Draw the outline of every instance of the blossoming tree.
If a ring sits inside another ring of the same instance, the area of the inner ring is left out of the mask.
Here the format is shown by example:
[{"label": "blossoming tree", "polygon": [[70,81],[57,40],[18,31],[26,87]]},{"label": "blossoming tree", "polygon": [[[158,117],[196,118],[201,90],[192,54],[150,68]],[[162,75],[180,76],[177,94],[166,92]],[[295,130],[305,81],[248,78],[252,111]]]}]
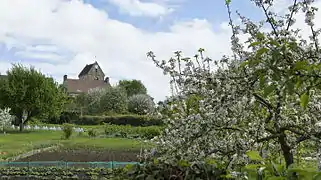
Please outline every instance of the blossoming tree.
[{"label": "blossoming tree", "polygon": [[2,130],[2,131],[5,135],[5,128],[10,125],[12,118],[12,117],[10,113],[10,108],[5,108],[7,109],[0,109],[0,123]]},{"label": "blossoming tree", "polygon": [[[184,58],[181,52],[176,52],[175,57],[167,61],[158,61],[153,52],[147,54],[164,73],[171,76],[171,82],[175,91],[176,103],[172,103],[170,108],[177,110],[166,119],[167,125],[165,132],[153,140],[159,145],[157,149],[161,155],[160,159],[172,162],[182,159],[192,162],[203,161],[208,158],[218,159],[228,168],[232,168],[238,164],[243,164],[247,162],[247,156],[252,151],[259,151],[263,155],[269,155],[280,152],[287,167],[294,163],[294,158],[297,153],[299,145],[309,142],[314,146],[321,136],[320,126],[321,108],[320,100],[321,74],[320,50],[318,38],[320,31],[315,28],[313,21],[316,8],[312,7],[313,0],[293,0],[293,5],[289,7],[289,12],[282,16],[272,12],[273,0],[251,0],[257,7],[261,9],[266,18],[261,22],[257,24],[245,17],[239,15],[242,21],[242,25],[236,25],[231,17],[230,0],[225,0],[232,30],[231,44],[233,55],[224,57],[220,60],[214,60],[204,56],[204,49],[199,49],[199,53],[193,58]],[[306,25],[310,30],[309,39],[304,39],[300,34],[300,30],[294,28],[295,16],[300,12],[304,13]],[[191,96],[197,96],[198,104],[191,109],[186,103]],[[250,37],[244,44],[240,40],[240,36],[245,34]],[[269,31],[262,28],[269,24]]]}]

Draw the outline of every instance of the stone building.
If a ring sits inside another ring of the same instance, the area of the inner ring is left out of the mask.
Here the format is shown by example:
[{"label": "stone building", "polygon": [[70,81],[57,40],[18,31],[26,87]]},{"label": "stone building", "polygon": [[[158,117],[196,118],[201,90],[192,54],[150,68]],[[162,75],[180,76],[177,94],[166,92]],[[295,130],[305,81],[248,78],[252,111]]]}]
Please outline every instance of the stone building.
[{"label": "stone building", "polygon": [[92,64],[86,65],[83,69],[79,74],[77,79],[69,79],[67,75],[64,75],[63,80],[63,84],[66,89],[67,93],[73,96],[74,96],[81,93],[86,93],[90,90],[92,89],[103,88],[111,86],[109,81],[109,77],[105,77],[105,75],[101,68],[97,62],[95,62]]}]

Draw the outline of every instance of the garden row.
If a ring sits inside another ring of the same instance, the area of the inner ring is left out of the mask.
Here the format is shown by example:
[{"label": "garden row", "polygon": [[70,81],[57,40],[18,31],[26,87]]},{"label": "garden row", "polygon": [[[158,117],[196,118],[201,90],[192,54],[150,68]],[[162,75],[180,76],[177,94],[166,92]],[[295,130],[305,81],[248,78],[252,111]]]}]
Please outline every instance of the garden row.
[{"label": "garden row", "polygon": [[[109,137],[107,138],[113,137],[128,138],[151,139],[156,136],[160,135],[161,131],[162,131],[163,127],[160,126],[136,127],[128,125],[123,125],[105,124],[104,126],[100,126],[100,127],[95,126],[88,128],[84,131],[89,137]],[[65,138],[67,139],[72,135],[73,131],[72,129],[74,128],[73,125],[69,124],[64,124],[62,128],[64,133]]]},{"label": "garden row", "polygon": [[163,124],[162,120],[157,118],[144,115],[137,115],[133,114],[125,115],[120,115],[100,116],[80,116],[76,113],[64,113],[60,118],[59,120],[50,120],[49,123],[60,124],[66,123],[70,123],[78,125],[101,125],[105,123],[108,123],[118,125],[122,125],[141,126],[156,126],[163,125]]},{"label": "garden row", "polygon": [[0,168],[0,179],[57,179],[55,178],[63,179],[109,179],[115,177],[115,175],[122,173],[121,169],[99,168],[76,168],[56,167],[2,167],[4,168]]}]

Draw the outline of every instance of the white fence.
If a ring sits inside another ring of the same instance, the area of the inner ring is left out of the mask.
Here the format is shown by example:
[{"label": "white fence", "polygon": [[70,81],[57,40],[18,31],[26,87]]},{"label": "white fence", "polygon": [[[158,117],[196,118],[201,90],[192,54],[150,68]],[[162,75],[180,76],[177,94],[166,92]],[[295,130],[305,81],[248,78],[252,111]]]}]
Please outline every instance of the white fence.
[{"label": "white fence", "polygon": [[[28,125],[23,127],[28,130],[43,130],[56,131],[60,131],[63,129],[59,126],[37,126],[39,125],[32,126]],[[84,129],[82,128],[77,128],[79,127],[75,128],[75,127],[73,128],[75,132],[84,132]],[[16,130],[20,128],[17,126],[12,125],[11,128],[12,129],[16,129]]]}]

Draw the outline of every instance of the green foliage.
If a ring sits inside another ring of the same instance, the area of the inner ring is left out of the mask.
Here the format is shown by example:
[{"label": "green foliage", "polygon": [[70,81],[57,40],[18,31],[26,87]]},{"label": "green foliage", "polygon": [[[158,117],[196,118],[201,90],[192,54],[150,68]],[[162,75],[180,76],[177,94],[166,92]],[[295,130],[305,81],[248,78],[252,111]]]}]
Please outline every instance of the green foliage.
[{"label": "green foliage", "polygon": [[[4,106],[11,108],[11,113],[16,116],[21,129],[22,131],[23,124],[27,123],[32,117],[43,115],[41,116],[58,116],[64,108],[66,101],[66,95],[63,91],[53,79],[48,77],[39,72],[32,67],[28,68],[18,64],[13,66],[7,73],[7,80],[1,80],[2,87],[0,89],[0,100]],[[24,112],[27,117],[24,121],[23,118]]]},{"label": "green foliage", "polygon": [[147,179],[145,180],[164,179],[166,180],[175,179],[202,180],[208,179],[213,180],[230,180],[235,179],[230,176],[227,171],[226,171],[218,165],[210,161],[204,163],[200,163],[190,164],[183,160],[178,161],[174,164],[169,164],[165,162],[151,159],[153,160],[145,163],[143,166],[139,165],[135,165],[128,167],[128,173],[123,175],[125,179],[125,177],[132,180],[140,180]]},{"label": "green foliage", "polygon": [[0,108],[5,108],[6,104],[6,93],[8,89],[8,85],[7,80],[6,78],[1,78],[1,75],[0,78]]},{"label": "green foliage", "polygon": [[[128,108],[128,97],[138,94],[144,94],[143,99],[141,100],[146,100],[148,96],[146,94],[146,89],[140,81],[136,80],[121,80],[118,86],[114,86],[102,89],[93,89],[89,92],[80,94],[74,98],[71,98],[69,103],[67,107],[67,111],[76,111],[82,114],[92,115],[113,114],[126,113]],[[147,108],[147,110],[152,109],[151,104],[152,100],[147,99],[150,101],[143,101],[141,105],[136,108],[140,113],[142,108]],[[135,106],[134,108],[132,102],[130,107],[134,112]],[[131,100],[132,101],[136,100],[134,96]]]},{"label": "green foliage", "polygon": [[115,87],[110,87],[102,89],[96,89],[92,90],[86,95],[84,94],[79,97],[76,97],[70,105],[72,107],[78,107],[78,108],[80,112],[82,108],[83,113],[94,115],[108,113],[123,113],[127,112],[127,96],[125,90],[122,88],[117,86]]},{"label": "green foliage", "polygon": [[145,126],[162,125],[163,123],[161,119],[154,118],[149,116],[139,115],[113,115],[111,116],[84,116],[75,121],[73,121],[74,124],[81,125],[97,125],[105,123],[108,123],[118,125],[122,125],[141,126]]},{"label": "green foliage", "polygon": [[151,97],[145,94],[137,94],[135,95],[131,95],[133,96],[129,97],[128,104],[128,111],[131,113],[137,114],[144,115],[148,114],[154,111],[155,107],[155,105]]},{"label": "green foliage", "polygon": [[126,92],[123,88],[119,87],[109,87],[111,88],[107,88],[103,93],[100,99],[100,106],[101,112],[123,113],[125,113],[127,110],[127,102],[128,104]]},{"label": "green foliage", "polygon": [[156,136],[160,135],[162,128],[157,126],[141,127],[133,127],[129,125],[124,126],[122,125],[118,125],[106,124],[104,129],[105,135],[107,135],[109,137],[113,137],[132,138],[136,138],[151,139],[155,137]]},{"label": "green foliage", "polygon": [[0,168],[0,178],[3,179],[76,179],[104,179],[123,180],[119,178],[119,177],[126,173],[126,169],[122,168],[113,168],[115,169],[107,168],[83,168],[67,167],[62,167],[5,167]]},{"label": "green foliage", "polygon": [[73,128],[74,126],[72,124],[64,123],[62,127],[63,135],[63,139],[69,139],[73,133]]},{"label": "green foliage", "polygon": [[118,86],[125,89],[127,96],[128,97],[130,97],[137,94],[147,94],[147,90],[143,83],[139,80],[121,80],[120,82],[119,80],[119,84]]},{"label": "green foliage", "polygon": [[94,129],[92,128],[88,130],[88,136],[92,137],[96,137],[97,135],[97,131]]},{"label": "green foliage", "polygon": [[71,122],[79,119],[80,115],[80,113],[79,112],[71,111],[65,111],[63,112],[62,112],[60,116],[49,117],[48,119],[42,118],[42,121],[40,122],[51,124],[56,124],[71,123]]},{"label": "green foliage", "polygon": [[276,159],[271,157],[264,159],[259,155],[259,152],[255,151],[250,151],[246,153],[251,162],[242,168],[243,170],[247,175],[248,179],[252,179],[273,180],[285,180],[289,179],[298,180],[317,180],[320,178],[321,172],[317,171],[316,167],[312,168],[311,169],[311,165],[304,164],[296,165],[298,164],[293,164],[287,168],[285,164],[283,163],[278,163]]}]

